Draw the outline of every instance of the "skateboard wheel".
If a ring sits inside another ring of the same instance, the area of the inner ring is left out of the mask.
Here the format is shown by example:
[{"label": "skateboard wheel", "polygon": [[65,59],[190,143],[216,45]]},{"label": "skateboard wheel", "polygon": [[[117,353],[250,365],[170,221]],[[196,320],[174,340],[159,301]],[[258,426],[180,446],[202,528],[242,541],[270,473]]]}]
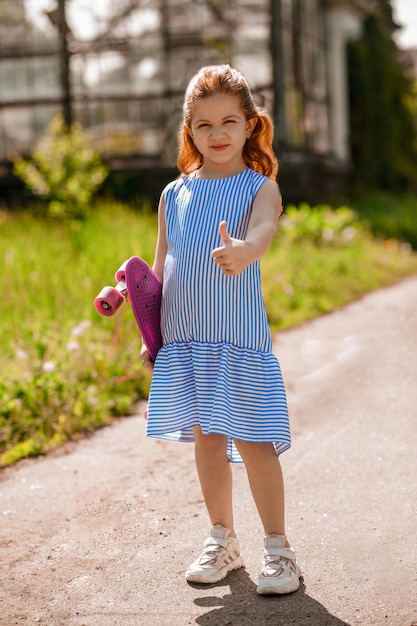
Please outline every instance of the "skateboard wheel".
[{"label": "skateboard wheel", "polygon": [[124,301],[123,295],[118,290],[113,287],[108,287],[103,288],[94,301],[94,306],[97,311],[102,315],[107,316],[113,316]]},{"label": "skateboard wheel", "polygon": [[130,258],[126,260],[125,260],[116,272],[115,274],[115,278],[117,282],[125,282],[126,278],[125,279],[126,273],[126,268],[128,261],[129,263]]}]

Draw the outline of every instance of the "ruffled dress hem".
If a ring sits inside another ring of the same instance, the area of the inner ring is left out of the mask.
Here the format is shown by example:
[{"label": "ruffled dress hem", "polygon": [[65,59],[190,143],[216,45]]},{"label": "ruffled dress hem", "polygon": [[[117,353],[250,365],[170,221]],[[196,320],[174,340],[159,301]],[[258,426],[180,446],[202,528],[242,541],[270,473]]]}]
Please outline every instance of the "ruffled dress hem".
[{"label": "ruffled dress hem", "polygon": [[155,363],[148,409],[147,436],[173,441],[194,442],[193,426],[200,426],[204,434],[214,433],[228,436],[228,453],[230,461],[238,463],[243,462],[232,439],[256,442],[272,442],[278,455],[290,448],[291,440],[285,390],[278,360],[272,352],[262,352],[225,343],[204,343],[191,341],[166,344],[161,348]]}]

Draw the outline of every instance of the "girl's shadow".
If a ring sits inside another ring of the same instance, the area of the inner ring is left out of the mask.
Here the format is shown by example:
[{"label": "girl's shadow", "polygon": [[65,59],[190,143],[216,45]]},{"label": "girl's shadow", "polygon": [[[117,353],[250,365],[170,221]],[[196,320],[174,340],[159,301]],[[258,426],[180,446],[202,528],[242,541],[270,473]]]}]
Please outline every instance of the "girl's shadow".
[{"label": "girl's shadow", "polygon": [[347,622],[342,621],[329,613],[324,606],[307,595],[303,579],[298,591],[291,594],[279,596],[260,596],[256,594],[256,586],[244,568],[229,574],[226,581],[211,586],[194,584],[189,585],[196,590],[200,589],[230,587],[230,593],[222,597],[214,596],[204,596],[195,598],[194,602],[199,606],[213,609],[196,618],[195,622],[201,626],[262,626],[287,625],[299,626],[350,626]]}]

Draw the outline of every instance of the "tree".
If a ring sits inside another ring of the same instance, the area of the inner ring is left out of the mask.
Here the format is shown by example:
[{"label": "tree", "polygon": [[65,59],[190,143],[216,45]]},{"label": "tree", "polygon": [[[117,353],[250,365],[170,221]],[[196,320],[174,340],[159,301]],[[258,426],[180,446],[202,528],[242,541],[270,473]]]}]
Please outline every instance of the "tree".
[{"label": "tree", "polygon": [[357,191],[381,189],[397,192],[403,192],[417,187],[417,127],[414,113],[409,105],[413,100],[413,88],[411,80],[407,77],[399,59],[398,49],[392,36],[398,27],[393,20],[390,0],[378,0],[375,12],[369,15],[365,22],[361,38],[349,44],[348,54],[349,64],[349,79],[351,126],[352,180],[353,188]]}]

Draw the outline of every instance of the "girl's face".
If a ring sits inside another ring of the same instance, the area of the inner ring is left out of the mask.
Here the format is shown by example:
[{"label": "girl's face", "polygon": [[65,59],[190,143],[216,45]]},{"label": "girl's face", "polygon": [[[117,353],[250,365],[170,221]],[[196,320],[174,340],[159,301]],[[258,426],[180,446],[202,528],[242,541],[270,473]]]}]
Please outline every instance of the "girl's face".
[{"label": "girl's face", "polygon": [[229,176],[239,172],[245,167],[242,154],[245,143],[250,136],[256,124],[256,118],[247,121],[240,105],[238,97],[222,93],[216,93],[211,96],[197,100],[193,108],[191,122],[191,128],[184,127],[184,131],[190,134],[197,148],[203,157],[203,164],[200,171],[208,176],[213,175]]}]

